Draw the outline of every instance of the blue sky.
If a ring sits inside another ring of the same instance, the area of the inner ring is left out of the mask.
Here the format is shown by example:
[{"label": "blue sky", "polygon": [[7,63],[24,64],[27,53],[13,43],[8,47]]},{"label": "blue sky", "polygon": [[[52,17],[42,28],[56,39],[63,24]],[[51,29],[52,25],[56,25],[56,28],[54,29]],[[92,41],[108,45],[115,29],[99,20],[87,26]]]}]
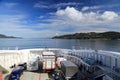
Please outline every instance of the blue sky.
[{"label": "blue sky", "polygon": [[120,0],[0,0],[0,33],[3,34],[16,36],[34,38],[40,37],[41,38],[52,37],[56,35],[61,35],[74,33],[81,32],[89,32],[93,31],[95,32],[114,31],[120,31]]}]

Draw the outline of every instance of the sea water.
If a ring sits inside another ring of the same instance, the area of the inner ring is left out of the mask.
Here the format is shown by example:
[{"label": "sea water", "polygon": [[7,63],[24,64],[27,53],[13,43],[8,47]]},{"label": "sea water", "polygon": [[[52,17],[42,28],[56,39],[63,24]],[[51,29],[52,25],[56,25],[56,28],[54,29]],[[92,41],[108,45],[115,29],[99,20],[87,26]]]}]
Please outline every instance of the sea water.
[{"label": "sea water", "polygon": [[17,49],[15,48],[22,49],[37,48],[59,48],[74,49],[72,48],[77,49],[92,49],[107,50],[120,52],[120,40],[84,40],[68,39],[49,39],[33,38],[27,38],[19,39],[13,38],[11,39],[0,39],[0,48],[1,50],[6,49]]}]

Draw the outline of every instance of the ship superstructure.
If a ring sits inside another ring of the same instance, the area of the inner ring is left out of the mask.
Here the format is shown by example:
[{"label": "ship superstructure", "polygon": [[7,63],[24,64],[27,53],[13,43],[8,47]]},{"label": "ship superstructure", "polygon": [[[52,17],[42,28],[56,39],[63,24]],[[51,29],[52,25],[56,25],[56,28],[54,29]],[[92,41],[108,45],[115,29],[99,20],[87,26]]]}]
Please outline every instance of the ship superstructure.
[{"label": "ship superstructure", "polygon": [[[0,53],[0,71],[3,76],[2,77],[3,80],[10,80],[7,78],[10,78],[12,71],[13,73],[17,70],[19,70],[20,66],[25,67],[21,70],[23,70],[19,77],[20,80],[30,80],[30,76],[32,79],[33,80],[47,80],[45,79],[52,80],[120,80],[120,53],[118,52],[107,51],[101,50],[90,50],[82,49],[78,50],[74,49],[67,49],[49,48],[40,48],[36,49],[32,49],[16,50],[1,50]],[[15,74],[17,74],[16,72]]]}]

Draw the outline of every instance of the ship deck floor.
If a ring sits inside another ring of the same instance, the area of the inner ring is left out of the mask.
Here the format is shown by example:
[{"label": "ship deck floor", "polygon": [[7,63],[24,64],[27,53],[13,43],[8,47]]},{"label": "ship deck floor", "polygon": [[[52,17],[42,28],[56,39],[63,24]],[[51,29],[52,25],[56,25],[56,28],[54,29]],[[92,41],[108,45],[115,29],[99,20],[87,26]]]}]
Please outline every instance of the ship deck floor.
[{"label": "ship deck floor", "polygon": [[59,73],[60,79],[58,80],[66,80],[64,79],[63,78],[61,74],[61,72],[56,66],[55,70],[49,72],[48,70],[48,72],[43,70],[33,71],[32,72],[28,71],[24,71],[20,79],[21,80],[56,80],[54,79],[55,75],[53,77],[53,74]]},{"label": "ship deck floor", "polygon": [[21,80],[39,80],[40,78],[40,74],[39,73],[29,72],[24,72],[20,79]]},{"label": "ship deck floor", "polygon": [[120,77],[119,73],[116,72],[108,67],[100,65],[96,65],[98,66],[103,70],[105,71],[107,75],[108,75],[114,79],[115,77],[115,80],[119,80],[120,78]]}]

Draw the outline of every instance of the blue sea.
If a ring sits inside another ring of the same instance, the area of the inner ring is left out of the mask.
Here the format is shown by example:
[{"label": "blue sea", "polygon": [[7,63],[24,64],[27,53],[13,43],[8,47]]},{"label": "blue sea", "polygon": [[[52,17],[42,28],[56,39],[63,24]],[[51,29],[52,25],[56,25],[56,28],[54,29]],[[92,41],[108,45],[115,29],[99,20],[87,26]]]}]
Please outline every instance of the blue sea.
[{"label": "blue sea", "polygon": [[70,39],[72,40],[66,39],[48,39],[32,38],[24,38],[22,39],[0,39],[0,48],[1,50],[6,49],[13,49],[11,50],[18,48],[18,49],[22,49],[37,48],[58,48],[73,49],[73,48],[80,49],[92,49],[107,50],[120,52],[120,40],[80,40]]}]

